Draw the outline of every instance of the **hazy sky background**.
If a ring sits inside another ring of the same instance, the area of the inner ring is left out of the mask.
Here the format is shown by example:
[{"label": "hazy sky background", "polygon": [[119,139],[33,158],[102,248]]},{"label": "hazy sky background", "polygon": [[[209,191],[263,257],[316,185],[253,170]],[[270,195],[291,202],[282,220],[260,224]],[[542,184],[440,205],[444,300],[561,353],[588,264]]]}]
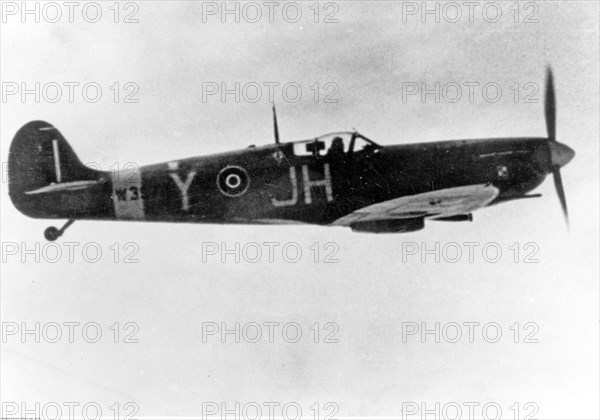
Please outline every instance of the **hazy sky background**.
[{"label": "hazy sky background", "polygon": [[[551,178],[536,191],[544,196],[476,211],[474,223],[428,223],[425,231],[402,235],[366,235],[339,228],[76,222],[58,242],[98,243],[104,256],[96,265],[83,260],[79,251],[71,264],[65,256],[57,263],[22,264],[18,256],[8,256],[2,268],[1,310],[2,322],[99,322],[106,336],[98,343],[21,343],[13,337],[1,345],[2,401],[97,401],[104,409],[116,401],[138,403],[141,416],[201,416],[202,402],[299,402],[307,417],[314,402],[337,402],[340,416],[401,416],[402,402],[498,402],[505,418],[513,418],[508,406],[535,402],[539,407],[537,418],[598,418],[598,236],[599,89],[598,2],[538,2],[537,23],[516,23],[509,2],[502,2],[503,17],[496,23],[485,22],[479,6],[471,24],[466,16],[456,24],[411,16],[403,23],[401,2],[338,2],[337,23],[314,23],[310,3],[301,3],[303,19],[289,24],[277,13],[272,24],[265,15],[259,23],[220,23],[220,15],[203,18],[201,2],[139,2],[138,23],[116,24],[106,2],[100,23],[86,23],[77,12],[74,23],[21,22],[10,15],[1,28],[2,83],[97,82],[104,88],[99,103],[86,103],[79,93],[72,104],[64,98],[56,104],[11,96],[1,104],[2,163],[6,162],[12,136],[27,121],[42,118],[59,128],[83,162],[95,162],[106,170],[116,162],[148,164],[273,142],[270,104],[265,96],[256,103],[202,99],[202,83],[296,82],[304,88],[300,102],[287,103],[275,89],[282,141],[309,138],[327,132],[354,128],[383,145],[444,139],[546,135],[542,100],[545,65],[553,65],[558,103],[557,137],[578,154],[562,172],[571,215],[571,229],[567,232]],[[216,338],[202,343],[202,322],[298,322],[305,332],[301,342],[220,343]],[[402,340],[402,322],[500,323],[504,336],[498,344],[463,339],[457,344]],[[297,242],[305,253],[299,264],[286,263],[278,253],[274,263],[221,263],[217,256],[202,262],[202,242],[247,243]],[[421,262],[417,255],[402,262],[403,244],[468,243],[499,243],[504,254],[499,263],[488,263],[476,252],[474,262]],[[402,83],[499,83],[504,93],[497,103],[486,102],[477,88],[473,104],[464,97],[456,103],[421,101],[417,95],[402,101]],[[2,241],[44,247],[43,230],[54,221],[28,219],[10,204],[3,165],[2,202]],[[139,324],[138,344],[111,343],[108,327],[115,322]],[[338,344],[312,343],[309,328],[314,322],[339,324]],[[116,81],[137,83],[139,103],[114,103],[109,88]],[[337,243],[339,264],[313,263],[309,247],[314,243]],[[516,322],[538,324],[538,344],[513,343],[509,327]],[[110,245],[136,242],[138,264],[113,263]],[[511,244],[537,243],[537,264],[514,263]],[[315,102],[310,85],[336,83],[338,103]],[[536,83],[538,103],[515,102],[510,85]],[[530,12],[521,9],[520,21]]]}]

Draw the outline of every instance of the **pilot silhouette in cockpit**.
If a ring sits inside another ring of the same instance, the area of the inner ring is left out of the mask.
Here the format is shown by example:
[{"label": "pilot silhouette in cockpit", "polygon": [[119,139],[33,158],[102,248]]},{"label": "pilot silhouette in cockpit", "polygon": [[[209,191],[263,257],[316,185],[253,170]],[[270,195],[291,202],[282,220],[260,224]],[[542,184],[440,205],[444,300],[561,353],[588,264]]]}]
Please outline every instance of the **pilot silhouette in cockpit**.
[{"label": "pilot silhouette in cockpit", "polygon": [[344,151],[344,146],[343,139],[340,137],[335,137],[332,141],[331,147],[330,148],[328,152],[328,155],[334,157],[340,157],[343,155]]}]

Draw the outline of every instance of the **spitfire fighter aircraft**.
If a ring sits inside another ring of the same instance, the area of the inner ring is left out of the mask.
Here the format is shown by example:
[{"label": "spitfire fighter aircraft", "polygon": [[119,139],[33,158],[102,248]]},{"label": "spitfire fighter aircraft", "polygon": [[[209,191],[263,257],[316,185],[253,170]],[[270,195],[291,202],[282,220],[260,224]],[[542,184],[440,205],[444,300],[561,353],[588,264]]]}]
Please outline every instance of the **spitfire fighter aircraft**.
[{"label": "spitfire fighter aircraft", "polygon": [[60,132],[49,123],[38,121],[29,122],[16,133],[9,152],[9,195],[19,211],[32,218],[69,219],[62,228],[48,227],[44,233],[47,240],[54,241],[76,220],[127,220],[165,222],[268,224],[303,223],[347,227],[360,232],[391,233],[415,231],[424,228],[425,219],[444,221],[470,221],[475,210],[502,202],[540,196],[527,194],[542,183],[548,174],[552,174],[565,217],[567,209],[560,169],[574,158],[574,150],[556,141],[556,112],[552,73],[548,69],[545,96],[546,138],[508,138],[449,141],[383,146],[356,132],[335,133],[304,141],[280,143],[274,108],[275,143],[221,154],[179,160],[113,172],[99,171],[83,165]]}]

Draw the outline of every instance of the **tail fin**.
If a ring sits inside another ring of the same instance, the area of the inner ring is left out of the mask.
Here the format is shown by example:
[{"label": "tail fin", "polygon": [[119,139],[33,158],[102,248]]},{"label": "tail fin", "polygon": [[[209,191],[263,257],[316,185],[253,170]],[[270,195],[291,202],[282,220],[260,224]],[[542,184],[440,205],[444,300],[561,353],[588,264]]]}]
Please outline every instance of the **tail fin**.
[{"label": "tail fin", "polygon": [[[100,179],[102,173],[83,165],[69,144],[57,129],[47,122],[41,121],[32,121],[22,127],[15,136],[10,147],[8,165],[9,170],[8,177],[9,194],[14,205],[23,213],[31,217],[52,218],[60,218],[71,217],[79,210],[70,205],[64,206],[69,194],[63,194],[64,190],[69,190],[68,185],[85,185],[84,181],[95,183]],[[45,192],[59,189],[61,185],[67,186],[58,194],[36,194],[36,192]]]}]

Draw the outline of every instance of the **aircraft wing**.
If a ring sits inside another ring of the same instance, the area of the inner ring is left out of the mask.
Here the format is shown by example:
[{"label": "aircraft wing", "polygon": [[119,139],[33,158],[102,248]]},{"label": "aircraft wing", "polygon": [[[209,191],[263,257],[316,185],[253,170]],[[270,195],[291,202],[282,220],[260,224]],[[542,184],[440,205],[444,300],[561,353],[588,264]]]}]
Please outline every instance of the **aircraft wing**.
[{"label": "aircraft wing", "polygon": [[97,181],[79,181],[59,183],[55,183],[42,187],[38,189],[25,192],[26,195],[43,194],[61,192],[73,191],[80,190],[92,187],[101,183],[105,182],[107,180],[101,180]]},{"label": "aircraft wing", "polygon": [[357,223],[393,221],[399,221],[405,219],[416,219],[448,217],[465,214],[486,206],[498,196],[499,190],[491,185],[482,184],[445,189],[393,199],[362,208],[333,222],[332,226],[350,226]]}]

